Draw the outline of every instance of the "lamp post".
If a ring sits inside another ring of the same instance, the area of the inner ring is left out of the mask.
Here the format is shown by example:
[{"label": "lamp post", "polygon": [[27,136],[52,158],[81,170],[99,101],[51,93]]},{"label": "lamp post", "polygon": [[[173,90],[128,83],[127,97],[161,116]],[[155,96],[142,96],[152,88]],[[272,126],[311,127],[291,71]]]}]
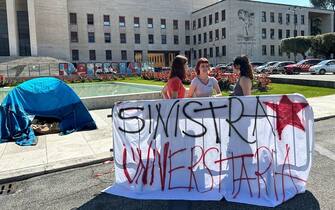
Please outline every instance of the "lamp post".
[{"label": "lamp post", "polygon": [[[217,63],[216,58],[216,47],[215,42],[214,40],[213,47],[213,54],[214,60],[213,58],[214,62],[214,67],[216,67],[216,61]],[[215,53],[214,54],[214,52],[215,52]]]},{"label": "lamp post", "polygon": [[[294,24],[293,36],[296,37],[298,33],[297,30],[297,24],[298,20],[297,13],[298,8],[297,6],[293,6],[295,7],[291,7],[287,9],[291,12],[293,12],[293,26]],[[294,59],[296,63],[296,53],[294,53]],[[299,8],[300,10],[300,7]]]}]

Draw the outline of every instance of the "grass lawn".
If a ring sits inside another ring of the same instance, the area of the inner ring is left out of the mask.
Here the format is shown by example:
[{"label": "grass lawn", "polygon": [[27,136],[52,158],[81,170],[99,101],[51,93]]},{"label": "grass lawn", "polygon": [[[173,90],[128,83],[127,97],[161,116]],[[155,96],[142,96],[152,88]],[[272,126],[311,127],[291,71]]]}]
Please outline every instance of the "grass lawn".
[{"label": "grass lawn", "polygon": [[[307,98],[322,96],[335,94],[335,89],[333,88],[316,87],[286,84],[282,84],[272,83],[269,90],[270,91],[264,92],[259,91],[253,92],[253,95],[260,95],[281,94],[287,94],[298,93],[303,95]],[[142,79],[139,77],[134,77],[132,78],[127,78],[123,80],[118,80],[118,82],[122,82],[133,83],[142,84],[155,85],[164,86],[165,82],[160,81],[146,80]],[[228,96],[230,94],[226,91],[222,91],[222,95],[224,96]],[[188,85],[185,86],[188,87]]]}]

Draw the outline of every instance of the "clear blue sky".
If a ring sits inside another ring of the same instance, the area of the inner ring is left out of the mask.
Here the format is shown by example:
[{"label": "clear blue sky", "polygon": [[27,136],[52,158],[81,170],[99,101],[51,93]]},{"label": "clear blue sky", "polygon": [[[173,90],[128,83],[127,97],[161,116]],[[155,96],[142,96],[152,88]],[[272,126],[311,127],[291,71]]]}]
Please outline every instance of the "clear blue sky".
[{"label": "clear blue sky", "polygon": [[308,0],[256,0],[259,1],[267,2],[276,3],[288,4],[293,5],[306,6],[310,6],[310,1]]}]

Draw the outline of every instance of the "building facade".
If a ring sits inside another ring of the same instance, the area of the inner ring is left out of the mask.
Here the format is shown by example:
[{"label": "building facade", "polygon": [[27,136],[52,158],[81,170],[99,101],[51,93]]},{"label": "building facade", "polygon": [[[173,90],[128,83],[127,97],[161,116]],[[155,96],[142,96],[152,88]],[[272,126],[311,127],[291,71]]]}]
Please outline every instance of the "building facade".
[{"label": "building facade", "polygon": [[247,0],[206,0],[202,1],[194,0],[95,0],[0,0],[0,56],[49,56],[75,62],[153,62],[157,66],[168,66],[176,54],[184,54],[189,57],[192,64],[200,57],[208,57],[213,64],[231,62],[237,55],[246,54],[254,61],[281,60],[293,60],[292,56],[281,52],[280,45],[280,39],[288,37],[309,35],[317,31],[322,33],[333,32],[333,15],[332,11],[278,4],[273,4]]}]

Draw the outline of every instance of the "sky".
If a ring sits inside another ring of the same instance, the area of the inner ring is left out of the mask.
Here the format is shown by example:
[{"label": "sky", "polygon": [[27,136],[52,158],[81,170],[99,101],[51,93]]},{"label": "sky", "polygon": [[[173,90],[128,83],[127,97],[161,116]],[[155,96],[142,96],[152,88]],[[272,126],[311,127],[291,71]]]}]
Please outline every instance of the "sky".
[{"label": "sky", "polygon": [[267,2],[276,3],[288,4],[293,5],[306,6],[310,6],[310,1],[308,0],[256,0],[259,1]]}]

